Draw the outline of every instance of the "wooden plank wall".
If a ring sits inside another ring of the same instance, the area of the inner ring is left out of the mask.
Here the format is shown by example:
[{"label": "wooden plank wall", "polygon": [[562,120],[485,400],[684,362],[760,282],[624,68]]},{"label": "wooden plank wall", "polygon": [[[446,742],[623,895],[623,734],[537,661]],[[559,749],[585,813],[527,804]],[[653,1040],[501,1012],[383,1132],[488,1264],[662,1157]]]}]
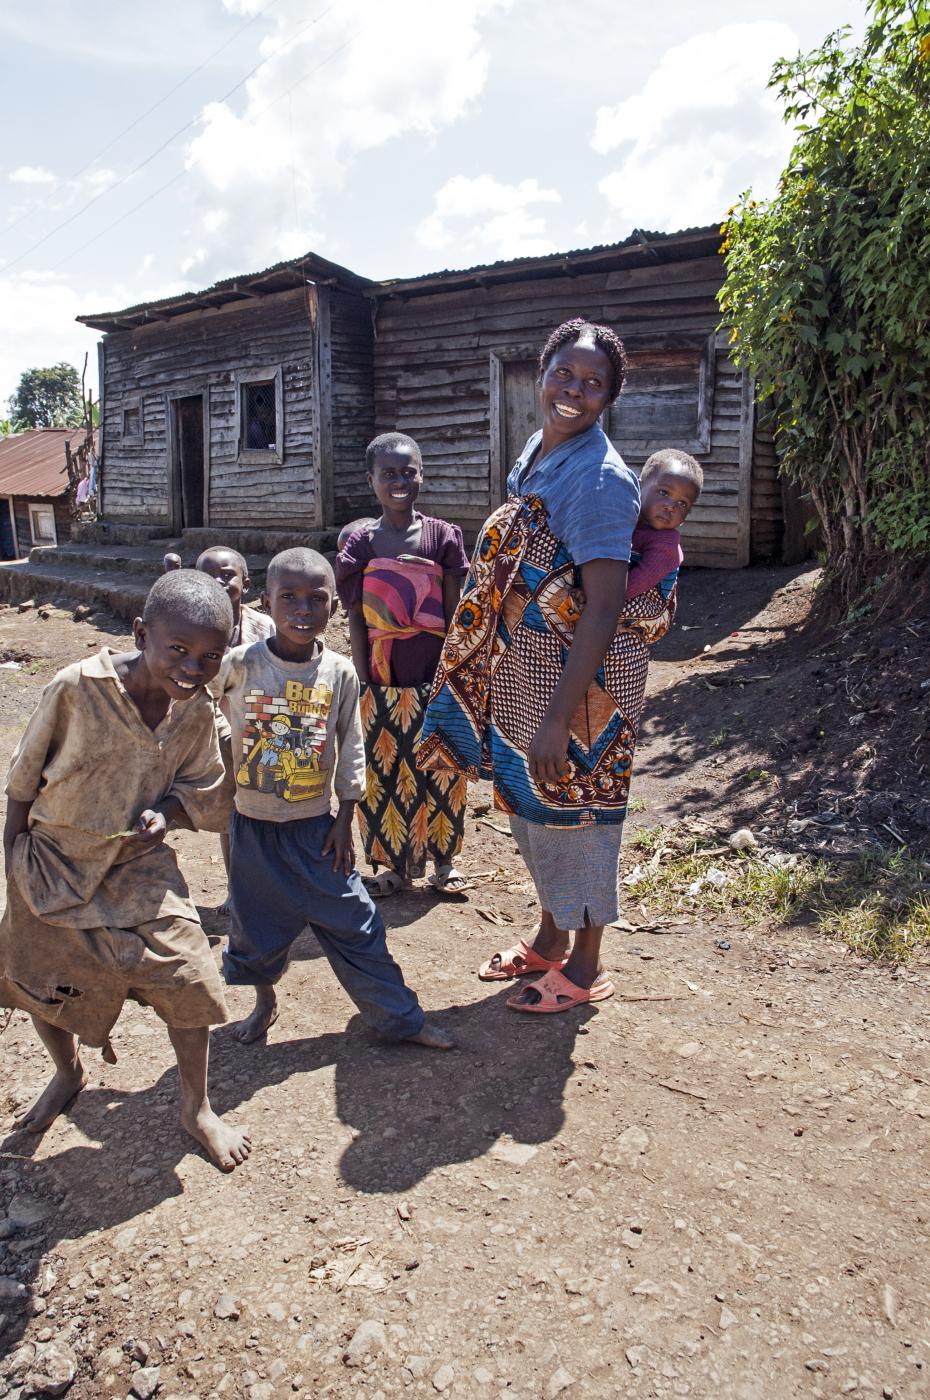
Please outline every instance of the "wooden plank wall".
[{"label": "wooden plank wall", "polygon": [[331,444],[334,517],[329,523],[344,524],[359,516],[371,514],[376,505],[368,486],[365,465],[365,448],[375,435],[374,416],[374,344],[372,324],[372,304],[369,297],[333,288],[330,299],[332,378],[331,405]]},{"label": "wooden plank wall", "polygon": [[[170,394],[208,394],[209,450],[209,525],[243,528],[311,528],[315,525],[312,325],[314,289],[306,288],[224,305],[135,329],[108,334],[106,345],[105,431],[106,452],[103,473],[103,512],[108,519],[169,524],[168,455],[166,400]],[[239,424],[235,374],[250,368],[281,365],[283,371],[284,462],[265,466],[238,462]],[[122,408],[142,401],[142,437],[137,443],[122,440]]]},{"label": "wooden plank wall", "polygon": [[[471,533],[483,522],[491,502],[489,420],[489,363],[492,350],[503,357],[537,353],[552,327],[577,314],[612,325],[644,347],[653,337],[657,346],[676,333],[713,335],[720,318],[715,298],[722,279],[722,260],[713,256],[666,264],[494,284],[488,286],[384,298],[378,303],[375,348],[375,420],[378,433],[395,428],[415,436],[423,448],[425,471],[423,508],[456,521]],[[747,562],[739,537],[740,472],[741,376],[721,344],[716,349],[710,450],[699,457],[706,474],[705,492],[685,527],[689,562],[724,567]],[[748,481],[744,463],[743,508],[748,510]]]}]

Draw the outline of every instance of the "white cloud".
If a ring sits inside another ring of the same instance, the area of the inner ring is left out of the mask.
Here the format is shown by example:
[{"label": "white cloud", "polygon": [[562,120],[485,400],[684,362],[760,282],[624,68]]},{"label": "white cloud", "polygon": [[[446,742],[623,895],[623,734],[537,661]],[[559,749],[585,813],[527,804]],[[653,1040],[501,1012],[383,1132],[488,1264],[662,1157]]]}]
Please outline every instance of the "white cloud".
[{"label": "white cloud", "polygon": [[597,185],[612,208],[614,224],[668,230],[721,220],[737,195],[751,184],[762,196],[771,192],[792,143],[791,131],[782,123],[778,103],[766,85],[775,59],[798,51],[798,36],[785,24],[767,21],[731,24],[696,35],[667,50],[638,93],[615,106],[599,108],[591,145],[602,156],[620,149],[622,163]]},{"label": "white cloud", "polygon": [[435,193],[433,210],[417,227],[417,241],[424,247],[435,251],[455,245],[457,265],[476,258],[490,261],[523,256],[536,256],[555,251],[555,246],[547,236],[545,215],[534,210],[536,205],[561,203],[561,197],[557,190],[541,188],[536,179],[528,178],[516,184],[505,184],[485,174],[472,178],[460,174],[451,178]]},{"label": "white cloud", "polygon": [[40,166],[23,165],[9,173],[8,178],[13,183],[32,185],[42,185],[53,184],[56,178],[52,171]]},{"label": "white cloud", "polygon": [[61,276],[46,272],[12,272],[4,274],[0,269],[0,325],[16,328],[16,334],[0,337],[0,416],[5,416],[8,399],[15,389],[22,372],[28,368],[53,364],[63,360],[74,365],[79,372],[88,353],[87,385],[97,391],[97,343],[100,333],[76,323],[76,315],[116,309],[143,301],[158,299],[182,290],[181,284],[134,281],[95,288],[75,284]]},{"label": "white cloud", "polygon": [[[202,128],[188,148],[187,162],[195,188],[195,201],[204,207],[193,236],[210,249],[209,274],[220,275],[243,265],[263,265],[308,249],[317,240],[327,192],[339,188],[353,159],[404,134],[419,133],[428,137],[461,118],[477,102],[485,85],[489,61],[480,25],[495,11],[508,8],[516,0],[457,0],[453,6],[430,0],[347,0],[323,13],[318,23],[308,22],[305,0],[280,0],[272,12],[276,28],[260,45],[266,61],[247,85],[245,106],[240,110],[232,103],[210,103],[202,114]],[[225,0],[227,9],[239,14],[253,13],[255,0]]]}]

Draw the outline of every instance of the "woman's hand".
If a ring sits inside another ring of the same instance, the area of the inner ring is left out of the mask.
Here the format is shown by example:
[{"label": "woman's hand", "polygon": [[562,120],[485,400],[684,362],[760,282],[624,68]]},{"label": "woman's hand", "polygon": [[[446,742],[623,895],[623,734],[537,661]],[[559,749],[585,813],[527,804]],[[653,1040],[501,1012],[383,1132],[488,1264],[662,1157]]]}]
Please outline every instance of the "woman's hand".
[{"label": "woman's hand", "polygon": [[569,725],[558,719],[544,716],[528,748],[528,765],[531,776],[538,784],[557,784],[568,774]]}]

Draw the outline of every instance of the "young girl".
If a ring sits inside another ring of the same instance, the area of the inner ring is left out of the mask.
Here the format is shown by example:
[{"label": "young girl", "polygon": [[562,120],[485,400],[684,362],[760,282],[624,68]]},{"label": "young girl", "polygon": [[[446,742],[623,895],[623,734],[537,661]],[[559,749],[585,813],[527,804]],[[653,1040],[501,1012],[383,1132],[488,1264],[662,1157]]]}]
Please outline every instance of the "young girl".
[{"label": "young girl", "polygon": [[453,864],[463,842],[467,781],[454,775],[420,773],[414,756],[428,694],[440,659],[446,630],[456,608],[468,566],[460,528],[414,510],[422,482],[422,457],[416,441],[402,434],[392,433],[376,437],[365,450],[369,484],[382,509],[382,516],[352,533],[337,556],[336,579],[340,598],[348,613],[352,656],[362,688],[361,707],[367,762],[367,791],[356,811],[367,858],[376,874],[365,882],[373,897],[385,898],[424,874],[427,857],[436,866],[431,882],[440,893],[460,894],[468,884]]}]

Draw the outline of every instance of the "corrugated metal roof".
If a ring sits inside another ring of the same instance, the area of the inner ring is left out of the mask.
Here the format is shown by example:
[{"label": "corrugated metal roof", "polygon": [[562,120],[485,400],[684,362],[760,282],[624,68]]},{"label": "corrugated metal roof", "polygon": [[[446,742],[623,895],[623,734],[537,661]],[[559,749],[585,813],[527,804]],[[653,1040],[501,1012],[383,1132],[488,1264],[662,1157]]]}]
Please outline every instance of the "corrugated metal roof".
[{"label": "corrugated metal roof", "polygon": [[560,271],[563,265],[604,258],[614,254],[640,250],[648,255],[654,250],[656,255],[676,253],[676,242],[688,246],[696,242],[706,241],[720,243],[720,222],[706,226],[697,226],[672,232],[664,232],[636,229],[626,238],[616,243],[531,257],[523,257],[460,269],[447,269],[406,279],[390,279],[382,281],[374,290],[376,295],[390,295],[403,291],[421,289],[431,283],[448,283],[492,277],[496,280],[506,280],[517,275]]},{"label": "corrugated metal roof", "polygon": [[77,316],[77,320],[85,325],[106,331],[124,329],[151,321],[161,321],[193,310],[219,306],[230,301],[250,299],[255,296],[300,286],[307,280],[328,282],[360,290],[366,289],[374,285],[367,279],[312,252],[303,256],[282,262],[258,272],[243,274],[224,279],[201,291],[190,292],[129,307],[119,311],[105,312]]},{"label": "corrugated metal roof", "polygon": [[66,440],[75,450],[84,439],[84,429],[62,428],[28,430],[0,440],[0,494],[47,497],[63,494],[68,488],[65,451]]},{"label": "corrugated metal roof", "polygon": [[413,278],[372,281],[311,252],[299,258],[282,262],[260,272],[244,274],[219,281],[203,291],[187,293],[114,311],[82,315],[75,319],[87,326],[108,332],[170,319],[177,315],[300,285],[306,280],[329,281],[377,296],[388,296],[406,292],[426,291],[436,284],[461,284],[486,278],[504,280],[522,275],[530,277],[552,275],[566,267],[616,254],[659,257],[661,248],[667,261],[681,255],[675,244],[685,245],[682,251],[695,242],[718,240],[720,227],[718,223],[665,233],[637,229],[618,243],[527,258],[518,258],[461,269],[452,269],[419,275]]}]

